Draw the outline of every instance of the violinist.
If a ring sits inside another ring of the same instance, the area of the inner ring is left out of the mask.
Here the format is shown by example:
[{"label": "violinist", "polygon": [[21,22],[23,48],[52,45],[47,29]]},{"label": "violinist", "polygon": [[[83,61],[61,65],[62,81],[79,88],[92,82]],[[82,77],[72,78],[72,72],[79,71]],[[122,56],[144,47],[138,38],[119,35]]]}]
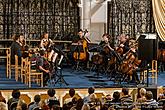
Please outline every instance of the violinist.
[{"label": "violinist", "polygon": [[28,49],[28,45],[27,47],[26,42],[24,35],[22,34],[20,34],[19,43],[21,47],[21,51],[23,57],[25,57],[23,58],[28,57],[28,51],[27,53]]},{"label": "violinist", "polygon": [[106,32],[104,35],[103,33],[102,40],[99,45],[100,45],[102,49],[100,53],[103,57],[103,61],[106,66],[108,65],[108,58],[111,58],[112,56],[112,51],[110,51],[114,49],[111,48],[112,44],[110,40],[111,38]]},{"label": "violinist", "polygon": [[53,45],[53,41],[49,38],[49,36],[47,32],[46,31],[43,35],[43,38],[41,40],[40,47],[44,50],[49,51],[49,48]]}]

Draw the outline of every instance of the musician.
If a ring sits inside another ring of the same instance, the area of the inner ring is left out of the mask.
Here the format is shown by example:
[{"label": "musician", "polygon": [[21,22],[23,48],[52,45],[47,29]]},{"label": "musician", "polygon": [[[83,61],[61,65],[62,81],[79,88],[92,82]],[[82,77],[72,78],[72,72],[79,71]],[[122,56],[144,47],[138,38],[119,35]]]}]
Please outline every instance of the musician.
[{"label": "musician", "polygon": [[28,57],[28,52],[25,51],[28,51],[28,46],[26,44],[25,38],[22,33],[21,35],[20,33],[19,43],[21,47],[21,51],[22,55],[24,58],[27,57]]},{"label": "musician", "polygon": [[142,61],[138,60],[138,50],[137,45],[135,39],[130,39],[129,42],[130,52],[133,54],[134,58],[134,62],[133,60],[131,66],[134,66],[132,67],[132,71],[133,75],[132,73],[132,78],[130,78],[130,82],[137,83],[139,83],[139,79],[137,74],[137,70],[139,65],[141,62]]},{"label": "musician", "polygon": [[122,47],[123,49],[123,54],[124,54],[130,49],[129,46],[129,35],[127,34],[128,35],[122,34],[119,36],[119,43],[120,41],[119,47]]},{"label": "musician", "polygon": [[15,55],[17,55],[19,59],[18,62],[19,60],[19,64],[22,56],[21,50],[20,39],[20,34],[16,34],[13,38],[13,41],[11,45],[11,63],[14,64],[15,62]]},{"label": "musician", "polygon": [[102,47],[101,48],[100,54],[103,55],[103,59],[106,67],[108,64],[108,58],[111,58],[112,56],[112,50],[115,50],[113,49],[112,48],[112,44],[110,40],[111,38],[107,33],[103,34],[102,39],[102,41],[98,44]]},{"label": "musician", "polygon": [[49,48],[53,45],[53,41],[49,38],[49,36],[47,32],[46,31],[43,35],[43,37],[40,44],[40,47],[45,50],[48,51]]},{"label": "musician", "polygon": [[[72,45],[74,45],[74,51],[72,51],[72,56],[74,57],[70,58],[74,60],[72,61],[78,60],[82,60],[85,65],[86,65],[89,60],[88,45],[88,43],[91,41],[86,37],[88,32],[87,30],[83,31],[84,30],[80,29],[77,35],[77,37],[76,35],[73,39],[73,41]],[[76,62],[72,62],[74,66],[74,64]]]},{"label": "musician", "polygon": [[44,56],[45,52],[44,50],[40,50],[40,55],[37,59],[36,63],[37,69],[37,71],[43,72],[43,82],[44,80],[43,85],[46,86],[47,84],[47,82],[49,78],[50,70],[49,72],[50,66],[48,62]]}]

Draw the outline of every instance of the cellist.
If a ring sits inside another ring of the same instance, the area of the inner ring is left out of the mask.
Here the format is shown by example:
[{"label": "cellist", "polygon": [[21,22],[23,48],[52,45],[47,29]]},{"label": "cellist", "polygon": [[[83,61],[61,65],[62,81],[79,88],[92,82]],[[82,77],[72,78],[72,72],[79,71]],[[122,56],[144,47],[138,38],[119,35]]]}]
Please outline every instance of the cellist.
[{"label": "cellist", "polygon": [[122,34],[118,37],[120,38],[118,39],[120,43],[118,47],[116,49],[117,51],[120,47],[121,48],[123,49],[122,54],[124,54],[130,49],[129,46],[129,35],[127,34],[128,35]]}]

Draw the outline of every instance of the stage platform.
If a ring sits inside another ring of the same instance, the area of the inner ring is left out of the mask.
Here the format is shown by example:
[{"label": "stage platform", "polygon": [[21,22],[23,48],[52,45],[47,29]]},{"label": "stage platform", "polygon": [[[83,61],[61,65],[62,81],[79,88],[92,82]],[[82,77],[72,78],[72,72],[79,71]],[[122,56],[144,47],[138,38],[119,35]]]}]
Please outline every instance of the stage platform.
[{"label": "stage platform", "polygon": [[[32,84],[32,87],[30,88],[26,85],[20,81],[18,81],[16,82],[14,78],[14,71],[12,71],[12,78],[10,79],[6,78],[6,69],[5,65],[0,65],[0,89],[3,90],[20,89],[38,89],[55,88],[87,88],[93,86],[97,88],[113,88],[130,87],[145,87],[148,85],[144,84],[138,84],[138,85],[134,83],[130,83],[124,82],[120,84],[116,82],[110,81],[108,77],[104,75],[101,75],[101,73],[98,77],[95,72],[89,72],[88,70],[82,71],[75,71],[70,67],[66,67],[62,69],[62,72],[64,76],[65,81],[69,84],[68,86],[64,84],[60,85],[59,83],[55,84],[54,83],[52,80],[48,83],[48,86],[44,87],[41,88],[41,87],[35,84]],[[158,75],[158,83],[157,85],[149,84],[149,87],[154,87],[165,86],[165,72],[159,72]]]}]

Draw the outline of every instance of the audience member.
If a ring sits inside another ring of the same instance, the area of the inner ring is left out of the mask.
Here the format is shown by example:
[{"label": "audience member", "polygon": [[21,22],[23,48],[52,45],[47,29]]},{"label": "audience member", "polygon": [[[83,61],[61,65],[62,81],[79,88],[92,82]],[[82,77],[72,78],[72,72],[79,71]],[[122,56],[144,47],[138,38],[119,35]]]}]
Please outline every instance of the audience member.
[{"label": "audience member", "polygon": [[141,110],[156,110],[157,107],[158,109],[158,102],[157,104],[156,100],[153,99],[153,95],[151,91],[147,91],[145,96],[146,98],[146,102],[145,100],[144,104],[142,104],[141,108],[142,106]]},{"label": "audience member", "polygon": [[146,96],[145,98],[146,93],[146,89],[145,88],[141,88],[139,92],[140,94],[140,98],[137,99],[137,103],[142,103],[146,101]]},{"label": "audience member", "polygon": [[55,90],[53,89],[49,89],[47,92],[47,93],[49,96],[49,98],[47,100],[47,104],[49,107],[51,109],[53,105],[59,105],[60,107],[60,102],[58,100],[55,96]]},{"label": "audience member", "polygon": [[34,100],[34,104],[33,104],[29,106],[29,110],[33,110],[35,108],[40,108],[40,107],[39,103],[41,99],[40,96],[41,95],[35,95]]},{"label": "audience member", "polygon": [[0,102],[2,102],[6,103],[6,101],[4,97],[3,98],[2,94],[0,90]]},{"label": "audience member", "polygon": [[94,87],[90,87],[89,89],[88,87],[88,96],[86,97],[84,97],[83,101],[84,99],[84,103],[87,103],[92,101],[95,96],[96,99],[96,96],[94,92],[95,92],[95,88]]},{"label": "audience member", "polygon": [[122,88],[121,96],[120,101],[121,99],[121,103],[123,107],[123,110],[131,110],[131,109],[133,106],[132,107],[133,101],[130,95],[129,94],[129,89],[127,88]]},{"label": "audience member", "polygon": [[66,104],[70,102],[72,102],[72,100],[75,94],[75,91],[72,87],[69,91],[69,95],[70,97],[64,100],[64,104]]},{"label": "audience member", "polygon": [[45,101],[46,100],[41,100],[39,104],[42,110],[49,110],[49,108]]},{"label": "audience member", "polygon": [[9,99],[7,103],[8,105],[8,110],[13,110],[10,108],[14,106],[16,109],[17,105],[17,104],[19,100],[20,95],[20,91],[18,90],[13,90],[12,93],[12,98]]}]

